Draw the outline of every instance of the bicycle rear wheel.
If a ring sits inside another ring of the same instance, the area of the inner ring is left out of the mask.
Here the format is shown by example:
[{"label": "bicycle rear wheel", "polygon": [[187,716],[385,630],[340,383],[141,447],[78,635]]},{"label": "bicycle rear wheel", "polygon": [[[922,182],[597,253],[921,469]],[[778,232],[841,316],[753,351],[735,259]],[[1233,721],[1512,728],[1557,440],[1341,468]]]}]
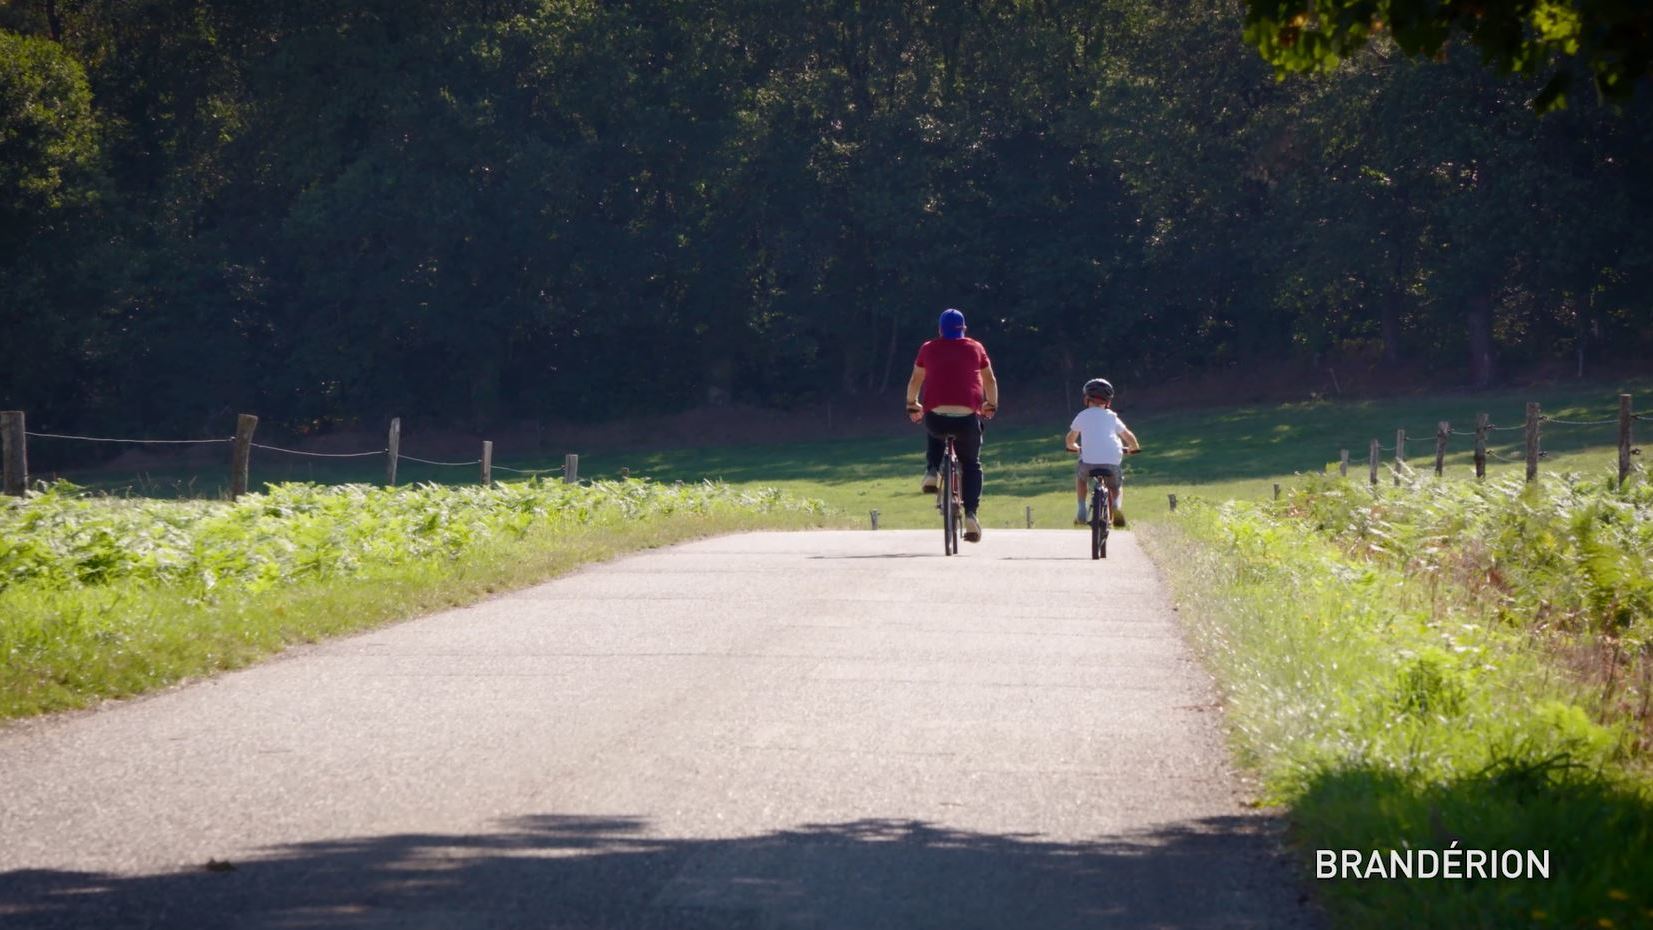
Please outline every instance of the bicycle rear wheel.
[{"label": "bicycle rear wheel", "polygon": [[1095,481],[1093,487],[1091,513],[1091,554],[1093,560],[1106,558],[1106,547],[1110,516],[1108,505],[1108,496],[1101,481]]},{"label": "bicycle rear wheel", "polygon": [[955,495],[955,486],[958,479],[954,461],[949,458],[944,460],[941,492],[941,508],[943,512],[944,532],[944,553],[949,556],[956,554],[958,550],[958,515],[953,503]]}]

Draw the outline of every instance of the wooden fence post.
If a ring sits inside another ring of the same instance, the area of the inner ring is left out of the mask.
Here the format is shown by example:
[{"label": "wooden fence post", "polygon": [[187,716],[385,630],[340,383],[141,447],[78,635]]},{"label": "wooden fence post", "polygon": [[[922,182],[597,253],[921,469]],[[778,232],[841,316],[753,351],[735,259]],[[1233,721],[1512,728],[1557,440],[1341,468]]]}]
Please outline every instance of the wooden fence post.
[{"label": "wooden fence post", "polygon": [[26,421],[24,411],[0,411],[0,456],[3,464],[3,493],[12,496],[24,496],[28,483],[26,445]]},{"label": "wooden fence post", "polygon": [[1281,489],[1281,485],[1277,483],[1273,483],[1273,500],[1278,501],[1280,497]]},{"label": "wooden fence post", "polygon": [[1033,518],[1032,509],[1030,505],[1025,506],[1026,529],[1033,529]]},{"label": "wooden fence post", "polygon": [[1405,464],[1406,452],[1406,432],[1403,427],[1396,430],[1395,449],[1395,466],[1393,478],[1394,485],[1398,487],[1401,483],[1401,471]]},{"label": "wooden fence post", "polygon": [[1380,453],[1380,442],[1375,438],[1370,440],[1369,449],[1369,483],[1375,487],[1378,483],[1378,473]]},{"label": "wooden fence post", "polygon": [[237,420],[237,426],[232,451],[232,466],[230,497],[233,501],[248,492],[249,482],[251,445],[258,421],[258,416],[247,414],[239,414]]},{"label": "wooden fence post", "polygon": [[485,487],[491,487],[491,474],[493,447],[493,442],[485,440],[482,442],[481,465],[481,484]]},{"label": "wooden fence post", "polygon": [[1540,453],[1540,405],[1535,402],[1528,402],[1526,410],[1526,481],[1530,483],[1536,481],[1538,470],[1538,461]]},{"label": "wooden fence post", "polygon": [[387,487],[394,487],[397,479],[397,469],[399,457],[400,429],[400,418],[391,418],[387,440],[387,459],[386,482]]},{"label": "wooden fence post", "polygon": [[1340,477],[1347,477],[1350,456],[1348,448],[1340,449],[1339,471]]},{"label": "wooden fence post", "polygon": [[567,454],[565,457],[565,463],[563,473],[563,479],[564,483],[578,483],[578,470],[579,456],[576,454]]},{"label": "wooden fence post", "polygon": [[1629,474],[1632,443],[1632,427],[1633,421],[1632,400],[1630,394],[1619,394],[1618,472],[1618,484],[1622,488]]},{"label": "wooden fence post", "polygon": [[1477,479],[1484,479],[1486,475],[1487,452],[1486,447],[1486,436],[1489,425],[1489,415],[1483,412],[1477,414],[1474,453],[1473,452],[1475,474]]},{"label": "wooden fence post", "polygon": [[880,512],[876,509],[870,511],[871,530],[876,531],[878,528]]},{"label": "wooden fence post", "polygon": [[1171,492],[1168,497],[1169,508],[1170,512],[1176,512],[1178,501],[1177,495]]},{"label": "wooden fence post", "polygon": [[1435,474],[1438,479],[1444,475],[1444,459],[1451,428],[1449,421],[1438,421],[1436,439]]}]

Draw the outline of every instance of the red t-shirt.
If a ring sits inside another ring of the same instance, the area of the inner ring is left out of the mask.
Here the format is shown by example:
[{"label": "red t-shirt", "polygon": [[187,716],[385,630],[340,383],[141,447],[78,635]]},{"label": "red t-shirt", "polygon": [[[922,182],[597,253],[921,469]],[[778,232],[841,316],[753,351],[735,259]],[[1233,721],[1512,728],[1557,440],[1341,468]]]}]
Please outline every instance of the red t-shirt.
[{"label": "red t-shirt", "polygon": [[914,365],[925,370],[925,379],[922,386],[922,405],[925,413],[939,406],[963,406],[980,413],[983,399],[982,370],[991,366],[985,347],[973,339],[966,337],[957,339],[938,338],[926,342],[920,347]]}]

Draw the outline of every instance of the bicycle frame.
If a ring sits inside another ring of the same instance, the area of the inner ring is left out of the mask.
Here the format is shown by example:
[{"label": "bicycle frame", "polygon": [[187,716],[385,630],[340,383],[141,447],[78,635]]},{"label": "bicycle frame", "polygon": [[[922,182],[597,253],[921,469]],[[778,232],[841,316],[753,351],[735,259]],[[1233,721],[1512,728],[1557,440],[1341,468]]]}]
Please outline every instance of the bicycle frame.
[{"label": "bicycle frame", "polygon": [[963,512],[961,492],[961,472],[953,436],[945,436],[944,452],[937,494],[937,509],[942,513],[944,533],[944,554],[950,556],[958,552],[959,531]]}]

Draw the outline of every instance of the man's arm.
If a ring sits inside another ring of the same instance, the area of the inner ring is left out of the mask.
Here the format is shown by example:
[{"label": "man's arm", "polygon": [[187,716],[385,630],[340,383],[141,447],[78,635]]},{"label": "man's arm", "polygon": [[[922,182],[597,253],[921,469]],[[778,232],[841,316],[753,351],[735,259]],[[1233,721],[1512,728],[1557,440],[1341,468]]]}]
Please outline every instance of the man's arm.
[{"label": "man's arm", "polygon": [[990,414],[997,409],[999,402],[999,394],[997,380],[990,363],[981,370],[984,395],[984,413]]},{"label": "man's arm", "polygon": [[1133,452],[1140,451],[1140,445],[1134,433],[1127,428],[1120,429],[1120,435],[1124,441],[1126,450]]},{"label": "man's arm", "polygon": [[909,380],[906,395],[906,405],[909,416],[914,422],[918,422],[922,417],[921,409],[918,404],[919,391],[925,379],[925,369],[915,365]]},{"label": "man's arm", "polygon": [[1068,452],[1080,452],[1079,442],[1081,435],[1078,430],[1071,430],[1066,434],[1065,441],[1065,446]]}]

